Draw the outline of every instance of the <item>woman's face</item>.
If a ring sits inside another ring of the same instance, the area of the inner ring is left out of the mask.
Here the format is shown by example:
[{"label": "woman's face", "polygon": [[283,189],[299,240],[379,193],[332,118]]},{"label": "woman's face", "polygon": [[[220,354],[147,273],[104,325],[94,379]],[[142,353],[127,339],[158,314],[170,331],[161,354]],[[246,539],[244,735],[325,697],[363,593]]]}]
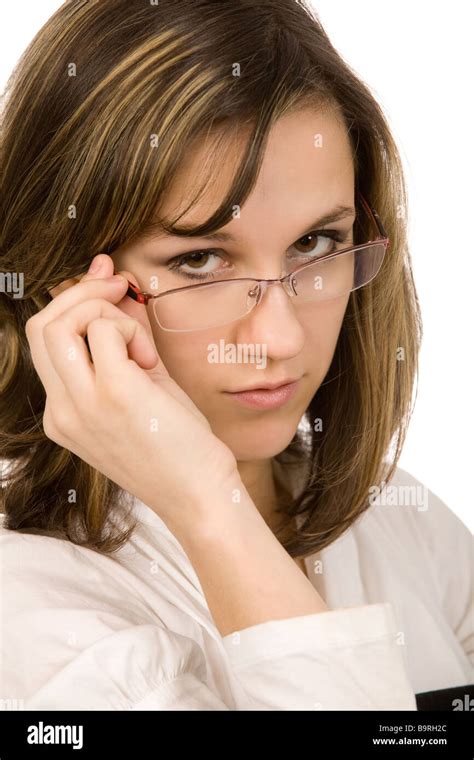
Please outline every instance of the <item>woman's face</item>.
[{"label": "woman's face", "polygon": [[[335,348],[349,296],[296,306],[280,285],[269,287],[259,305],[243,318],[228,325],[190,332],[171,332],[161,329],[156,321],[151,303],[146,307],[157,349],[172,378],[179,384],[208,419],[213,431],[232,451],[238,462],[271,458],[286,448],[292,439],[301,418],[328,371]],[[354,172],[349,142],[344,128],[334,114],[307,110],[281,118],[271,133],[256,185],[238,215],[220,230],[230,236],[225,242],[210,239],[165,236],[135,240],[112,253],[116,271],[126,269],[146,292],[158,292],[201,282],[186,278],[186,273],[214,273],[218,277],[279,278],[312,256],[331,251],[335,245],[329,237],[304,237],[310,231],[318,229],[314,222],[340,206],[354,208]],[[185,208],[193,193],[193,181],[209,156],[209,147],[203,142],[199,150],[191,152],[175,180],[160,211],[168,218]],[[296,392],[290,400],[275,409],[248,408],[226,392],[299,378]],[[202,223],[220,204],[229,187],[235,166],[230,153],[217,179],[196,206],[179,221],[180,226]],[[338,248],[351,245],[355,211],[336,222],[325,225],[325,229],[339,231],[344,242]],[[211,248],[211,253],[194,256],[181,264],[179,271],[167,269],[166,262],[179,255]],[[236,349],[231,363],[226,363],[224,350],[210,359],[212,346],[231,346]]]}]

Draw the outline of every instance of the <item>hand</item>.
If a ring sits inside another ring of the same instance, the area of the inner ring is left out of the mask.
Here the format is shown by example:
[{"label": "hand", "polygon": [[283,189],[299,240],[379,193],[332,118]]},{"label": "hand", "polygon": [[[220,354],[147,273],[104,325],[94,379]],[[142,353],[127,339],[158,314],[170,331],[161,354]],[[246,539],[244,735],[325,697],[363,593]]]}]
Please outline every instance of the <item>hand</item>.
[{"label": "hand", "polygon": [[[93,260],[102,266],[98,272],[85,274],[80,281],[60,293],[42,310],[27,321],[26,330],[34,365],[47,393],[43,424],[46,436],[75,454],[155,510],[170,525],[192,525],[194,513],[206,503],[206,498],[238,474],[235,457],[225,444],[213,434],[209,422],[183,390],[169,375],[156,350],[145,307],[124,296],[127,289],[126,278],[137,283],[128,271],[112,280],[113,262],[106,254],[100,254]],[[92,362],[84,339],[87,334]]]}]

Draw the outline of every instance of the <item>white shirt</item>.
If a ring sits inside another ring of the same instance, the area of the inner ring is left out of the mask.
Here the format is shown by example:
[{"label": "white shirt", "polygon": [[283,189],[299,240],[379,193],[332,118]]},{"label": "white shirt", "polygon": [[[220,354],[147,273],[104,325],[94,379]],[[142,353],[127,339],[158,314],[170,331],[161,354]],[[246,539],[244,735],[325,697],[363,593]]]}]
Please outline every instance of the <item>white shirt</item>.
[{"label": "white shirt", "polygon": [[[180,543],[154,511],[136,499],[134,509],[141,522],[129,542],[115,554],[107,556],[62,540],[0,529],[2,619],[0,700],[18,700],[23,709],[148,710],[417,710],[415,693],[471,683],[474,652],[474,618],[472,584],[472,539],[469,529],[429,490],[427,508],[373,504],[336,542],[305,560],[309,578],[324,598],[330,611],[262,623],[222,637],[215,626],[198,578]],[[399,468],[389,486],[423,486]]]}]

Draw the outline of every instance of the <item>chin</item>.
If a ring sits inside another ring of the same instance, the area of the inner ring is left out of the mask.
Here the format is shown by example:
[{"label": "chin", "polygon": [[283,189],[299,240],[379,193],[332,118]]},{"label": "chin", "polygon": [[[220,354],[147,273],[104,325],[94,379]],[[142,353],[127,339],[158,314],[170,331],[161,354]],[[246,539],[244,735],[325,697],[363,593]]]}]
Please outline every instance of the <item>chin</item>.
[{"label": "chin", "polygon": [[237,461],[252,461],[272,458],[288,447],[294,437],[298,426],[300,417],[293,417],[286,419],[281,418],[272,420],[261,417],[252,422],[243,420],[233,428],[229,426],[223,431],[213,428],[215,433],[231,450]]}]

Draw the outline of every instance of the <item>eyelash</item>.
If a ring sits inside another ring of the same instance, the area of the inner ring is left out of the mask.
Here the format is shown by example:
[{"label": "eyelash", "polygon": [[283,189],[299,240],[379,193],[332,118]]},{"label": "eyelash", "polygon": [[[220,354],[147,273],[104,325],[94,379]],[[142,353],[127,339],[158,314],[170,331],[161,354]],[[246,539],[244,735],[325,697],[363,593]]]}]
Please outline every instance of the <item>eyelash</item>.
[{"label": "eyelash", "polygon": [[[171,271],[177,271],[182,276],[188,279],[197,280],[206,280],[213,279],[216,273],[212,272],[208,272],[204,274],[191,273],[179,271],[180,266],[187,263],[187,261],[192,255],[199,254],[209,254],[219,256],[217,249],[198,249],[180,255],[169,260],[164,265]],[[335,230],[316,230],[305,234],[297,240],[310,236],[319,237],[331,238],[334,242],[341,243],[348,239],[350,234],[351,230],[347,233],[343,233]],[[328,255],[335,251],[330,251],[324,255]],[[308,260],[316,257],[307,256]]]}]

